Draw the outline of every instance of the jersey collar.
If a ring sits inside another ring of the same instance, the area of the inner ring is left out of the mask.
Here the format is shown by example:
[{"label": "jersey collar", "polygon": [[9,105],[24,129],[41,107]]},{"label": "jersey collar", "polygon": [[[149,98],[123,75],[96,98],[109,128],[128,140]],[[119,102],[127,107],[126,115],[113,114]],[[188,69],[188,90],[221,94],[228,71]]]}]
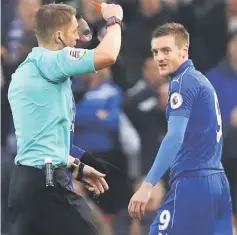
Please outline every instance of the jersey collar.
[{"label": "jersey collar", "polygon": [[186,61],[176,70],[176,72],[172,74],[171,79],[181,74],[189,67],[194,67],[193,63],[191,59],[190,59]]}]

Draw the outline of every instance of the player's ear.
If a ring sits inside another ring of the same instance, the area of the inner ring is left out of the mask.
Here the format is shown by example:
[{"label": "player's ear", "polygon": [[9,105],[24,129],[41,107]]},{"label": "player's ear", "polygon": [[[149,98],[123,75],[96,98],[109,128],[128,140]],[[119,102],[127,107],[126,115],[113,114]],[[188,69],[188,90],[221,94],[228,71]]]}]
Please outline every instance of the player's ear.
[{"label": "player's ear", "polygon": [[182,51],[182,57],[184,58],[188,56],[188,44],[185,44]]}]

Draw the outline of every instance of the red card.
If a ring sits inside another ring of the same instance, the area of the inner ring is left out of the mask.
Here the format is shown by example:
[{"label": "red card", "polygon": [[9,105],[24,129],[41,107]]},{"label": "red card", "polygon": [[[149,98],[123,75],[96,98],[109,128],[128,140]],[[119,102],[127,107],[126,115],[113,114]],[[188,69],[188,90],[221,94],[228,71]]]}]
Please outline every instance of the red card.
[{"label": "red card", "polygon": [[92,2],[98,11],[101,12],[101,5],[93,1]]}]

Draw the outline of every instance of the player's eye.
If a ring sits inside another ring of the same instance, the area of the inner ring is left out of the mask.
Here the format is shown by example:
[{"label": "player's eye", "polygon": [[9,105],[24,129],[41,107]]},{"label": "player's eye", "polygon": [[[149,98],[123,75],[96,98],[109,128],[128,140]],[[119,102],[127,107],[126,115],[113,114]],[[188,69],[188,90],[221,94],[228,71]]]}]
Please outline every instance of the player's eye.
[{"label": "player's eye", "polygon": [[83,33],[83,35],[87,36],[91,34],[91,32],[88,28],[88,30],[85,30]]},{"label": "player's eye", "polygon": [[153,56],[157,56],[158,52],[157,50],[153,50],[153,52],[152,50]]}]

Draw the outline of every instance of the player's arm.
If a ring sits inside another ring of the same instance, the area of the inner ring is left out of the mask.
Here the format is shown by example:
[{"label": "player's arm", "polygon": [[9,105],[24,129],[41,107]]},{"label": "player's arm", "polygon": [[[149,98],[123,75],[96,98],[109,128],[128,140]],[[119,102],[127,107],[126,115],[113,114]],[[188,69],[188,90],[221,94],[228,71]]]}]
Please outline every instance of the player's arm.
[{"label": "player's arm", "polygon": [[180,81],[176,84],[171,84],[171,92],[170,92],[168,108],[169,112],[168,131],[165,137],[162,142],[159,150],[155,160],[152,167],[149,172],[139,190],[134,194],[129,203],[128,210],[130,216],[134,218],[141,218],[142,215],[144,215],[146,206],[151,196],[152,190],[157,183],[167,170],[171,166],[183,143],[184,138],[188,124],[191,113],[192,107],[196,99],[199,90],[198,85],[193,82],[190,77],[185,79],[185,75],[183,75],[184,83]]},{"label": "player's arm", "polygon": [[120,170],[118,168],[107,162],[102,160],[101,159],[94,156],[89,152],[84,150],[73,144],[73,133],[71,130],[70,147],[70,156],[69,154],[67,166],[70,168],[70,167],[76,159],[77,159],[89,166],[90,166],[103,173],[108,174],[111,172],[119,172],[120,174]]},{"label": "player's arm", "polygon": [[[113,130],[118,128],[119,124],[120,115],[121,111],[122,95],[121,91],[117,89],[115,90],[116,94],[108,99],[107,102],[108,105],[104,109],[98,110],[96,114],[98,119],[100,120],[100,125],[98,126],[102,129]],[[106,115],[102,116],[100,116],[100,111],[104,111]]]},{"label": "player's arm", "polygon": [[[122,94],[121,91],[116,89],[116,94],[108,99],[106,102],[106,107],[102,107],[100,110],[96,109],[88,109],[87,103],[84,102],[84,103],[78,106],[77,107],[77,114],[75,118],[75,123],[76,127],[81,128],[90,128],[102,129],[106,128],[113,129],[118,127],[119,119],[119,115],[121,111]],[[100,114],[102,110],[106,114],[104,115],[100,115]]]},{"label": "player's arm", "polygon": [[155,186],[160,179],[168,169],[171,165],[175,157],[180,149],[183,142],[184,137],[186,129],[188,122],[189,119],[187,117],[179,116],[171,116],[168,123],[168,131],[162,142],[155,160],[152,167],[149,172],[145,179],[145,182],[150,183]]},{"label": "player's arm", "polygon": [[83,106],[80,107],[80,105],[77,109],[77,113],[75,119],[75,123],[76,127],[81,128],[90,128],[92,124],[99,124],[99,121],[96,115],[96,111],[94,110],[90,110]]},{"label": "player's arm", "polygon": [[115,166],[95,156],[89,152],[81,149],[77,146],[73,145],[71,149],[70,150],[70,154],[68,158],[67,167],[70,168],[73,164],[75,161],[75,159],[78,159],[80,163],[81,162],[107,175],[110,175],[110,173],[117,173],[121,174],[122,172]]},{"label": "player's arm", "polygon": [[[172,162],[180,149],[183,142],[184,137],[187,125],[190,117],[193,104],[197,96],[200,87],[191,77],[186,75],[182,78],[189,82],[185,82],[182,84],[182,89],[178,87],[175,91],[171,92],[170,99],[170,108],[168,126],[168,132],[163,140],[157,155],[154,163],[146,178],[145,177],[145,182],[152,183],[150,184],[155,185],[164,174],[167,170],[172,164]],[[181,86],[179,83],[178,86]]]}]

